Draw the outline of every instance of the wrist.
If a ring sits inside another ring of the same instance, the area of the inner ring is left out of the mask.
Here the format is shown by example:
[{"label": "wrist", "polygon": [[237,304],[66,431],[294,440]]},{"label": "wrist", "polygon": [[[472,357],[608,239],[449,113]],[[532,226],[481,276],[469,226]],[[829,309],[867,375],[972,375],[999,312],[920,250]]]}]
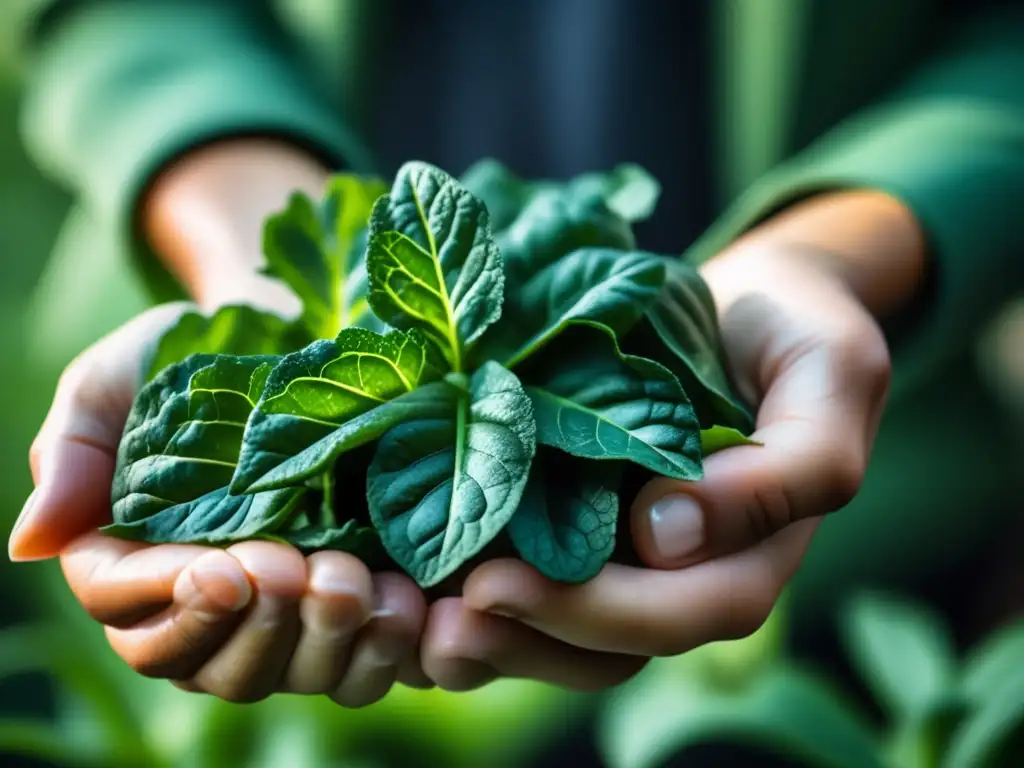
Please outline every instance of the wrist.
[{"label": "wrist", "polygon": [[912,212],[896,198],[877,191],[854,190],[824,194],[804,200],[780,212],[746,234],[709,263],[708,269],[715,272],[714,262],[721,260],[755,261],[773,257],[806,263],[839,279],[873,316],[880,319],[899,313],[913,304],[925,283],[927,265],[925,238]]},{"label": "wrist", "polygon": [[143,232],[162,263],[203,309],[230,303],[280,304],[281,297],[276,284],[257,274],[262,264],[262,231],[265,218],[283,208],[292,192],[301,191],[315,197],[321,193],[330,171],[313,157],[290,145],[267,139],[241,139],[208,144],[184,155],[157,175],[141,205]]}]

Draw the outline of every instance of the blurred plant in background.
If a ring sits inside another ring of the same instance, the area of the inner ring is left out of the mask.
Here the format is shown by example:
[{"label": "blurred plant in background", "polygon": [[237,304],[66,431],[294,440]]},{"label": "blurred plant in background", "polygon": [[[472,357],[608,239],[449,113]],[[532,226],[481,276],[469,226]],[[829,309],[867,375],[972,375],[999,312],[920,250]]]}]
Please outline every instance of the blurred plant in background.
[{"label": "blurred plant in background", "polygon": [[956,657],[952,637],[940,618],[920,606],[869,593],[856,600],[845,612],[844,640],[852,662],[885,715],[881,727],[824,677],[783,660],[777,653],[760,654],[756,660],[736,658],[727,651],[745,647],[728,643],[724,654],[714,644],[673,662],[654,662],[609,700],[600,719],[597,737],[610,768],[662,768],[686,750],[716,742],[746,745],[766,759],[774,755],[786,756],[787,764],[816,768],[1016,768],[1024,764],[1024,620],[998,631],[961,660]]}]

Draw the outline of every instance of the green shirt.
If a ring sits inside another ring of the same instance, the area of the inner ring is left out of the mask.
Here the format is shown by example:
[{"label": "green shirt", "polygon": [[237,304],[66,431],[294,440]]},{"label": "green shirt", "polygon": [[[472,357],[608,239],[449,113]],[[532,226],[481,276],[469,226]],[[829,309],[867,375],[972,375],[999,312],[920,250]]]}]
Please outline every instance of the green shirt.
[{"label": "green shirt", "polygon": [[[781,206],[810,193],[837,188],[871,187],[897,195],[912,209],[927,233],[936,279],[928,304],[910,323],[889,329],[897,381],[863,490],[854,503],[825,522],[794,587],[794,608],[808,616],[821,616],[851,587],[870,582],[910,588],[936,577],[978,549],[1008,512],[1007,498],[1019,497],[1018,462],[997,410],[975,375],[973,348],[984,323],[1024,286],[1024,11],[979,3],[966,23],[951,20],[939,0],[834,2],[828,0],[738,0],[716,4],[717,106],[707,115],[721,139],[716,161],[723,198],[722,215],[687,255],[703,260]],[[360,135],[366,92],[374,87],[372,66],[380,2],[201,0],[57,1],[38,25],[33,39],[38,56],[25,107],[24,136],[38,163],[77,192],[78,201],[40,297],[39,327],[68,338],[69,351],[90,341],[44,322],[76,311],[112,326],[143,306],[147,296],[170,298],[178,292],[137,237],[133,215],[141,190],[163,164],[201,141],[230,134],[273,133],[291,138],[350,168],[370,170],[374,161]]]}]

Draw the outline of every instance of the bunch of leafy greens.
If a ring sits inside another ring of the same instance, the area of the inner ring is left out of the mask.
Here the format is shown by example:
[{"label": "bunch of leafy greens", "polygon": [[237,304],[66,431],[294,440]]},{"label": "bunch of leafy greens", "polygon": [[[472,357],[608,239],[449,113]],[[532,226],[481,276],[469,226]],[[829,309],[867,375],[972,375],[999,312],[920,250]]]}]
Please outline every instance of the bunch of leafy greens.
[{"label": "bunch of leafy greens", "polygon": [[551,579],[576,583],[593,577],[614,552],[622,470],[628,464],[684,481],[700,479],[704,453],[749,441],[751,415],[732,395],[720,354],[714,304],[699,275],[680,259],[638,251],[632,225],[651,213],[659,195],[658,183],[636,165],[560,182],[527,182],[490,159],[471,167],[461,182],[427,163],[411,162],[400,169],[389,192],[379,180],[335,175],[318,203],[299,193],[264,226],[265,273],[287,284],[302,302],[302,314],[293,321],[242,306],[223,308],[211,317],[188,313],[162,337],[149,364],[149,379],[136,398],[119,448],[110,535],[156,543],[183,542],[217,545],[257,538],[285,541],[306,552],[329,548],[352,552],[374,566],[396,563],[424,587],[439,583],[499,539]]}]

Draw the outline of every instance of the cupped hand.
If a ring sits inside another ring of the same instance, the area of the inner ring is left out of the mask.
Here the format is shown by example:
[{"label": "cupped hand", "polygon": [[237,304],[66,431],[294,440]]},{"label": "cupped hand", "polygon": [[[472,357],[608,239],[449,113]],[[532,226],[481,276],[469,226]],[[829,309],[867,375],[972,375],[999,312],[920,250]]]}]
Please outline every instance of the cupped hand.
[{"label": "cupped hand", "polygon": [[[437,654],[437,644],[424,644],[423,668],[443,684],[457,686],[484,668],[572,684],[584,681],[597,688],[640,668],[645,657],[678,655],[704,643],[747,636],[762,625],[800,562],[822,517],[850,502],[862,481],[887,395],[890,371],[887,343],[873,318],[847,286],[825,268],[825,254],[782,248],[747,248],[711,261],[702,271],[719,308],[725,348],[741,392],[759,405],[755,438],[764,445],[736,447],[706,458],[704,479],[691,484],[658,477],[643,488],[631,509],[634,546],[647,569],[609,563],[593,581],[580,585],[555,584],[521,561],[497,560],[480,565],[466,580],[458,621],[431,613],[426,637],[445,637],[445,653]],[[522,639],[518,649],[510,639],[516,631]],[[559,655],[558,669],[546,667]],[[553,653],[533,655],[542,646]]]},{"label": "cupped hand", "polygon": [[147,676],[170,679],[181,687],[238,702],[255,702],[277,691],[328,695],[344,706],[363,706],[382,698],[394,684],[401,668],[411,684],[428,685],[415,660],[427,608],[422,593],[410,579],[397,573],[371,574],[357,558],[338,552],[321,552],[306,558],[290,546],[262,541],[245,542],[223,549],[186,545],[148,545],[106,537],[95,530],[110,521],[110,492],[120,434],[140,383],[145,350],[189,305],[173,304],[150,310],[109,335],[76,359],[62,376],[50,411],[30,453],[35,489],[12,533],[8,550],[13,560],[38,560],[59,555],[69,586],[90,615],[105,626],[110,645],[132,668]]}]

